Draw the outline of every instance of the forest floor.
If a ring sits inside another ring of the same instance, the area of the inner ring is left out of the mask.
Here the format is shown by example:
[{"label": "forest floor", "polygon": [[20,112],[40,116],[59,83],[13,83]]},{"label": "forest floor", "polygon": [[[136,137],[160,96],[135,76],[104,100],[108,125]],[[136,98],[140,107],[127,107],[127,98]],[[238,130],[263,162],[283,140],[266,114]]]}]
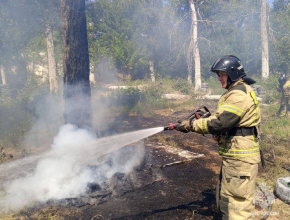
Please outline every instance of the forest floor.
[{"label": "forest floor", "polygon": [[[135,174],[138,180],[138,184],[126,182],[126,178],[122,175],[116,176],[115,191],[112,193],[105,193],[91,192],[91,197],[98,198],[97,204],[92,204],[80,202],[73,202],[69,200],[58,203],[49,203],[26,209],[16,213],[5,214],[1,219],[122,219],[167,219],[212,219],[215,213],[215,189],[218,178],[221,160],[218,154],[218,144],[212,139],[211,135],[202,135],[191,133],[186,134],[175,131],[165,131],[152,136],[144,140],[145,152],[144,160],[140,166],[134,170]],[[113,117],[116,132],[123,132],[155,127],[165,126],[170,122],[175,122],[179,119],[187,116],[191,109],[198,107],[202,103],[197,102],[192,106],[180,106],[174,109],[169,109],[159,110],[149,117],[144,116],[132,115],[124,117]],[[290,206],[276,198],[272,211],[273,214],[267,219],[289,219],[290,213]],[[264,169],[260,167],[259,182],[267,182],[273,189],[273,182],[269,182],[268,178],[274,170],[270,168]],[[257,206],[256,219],[261,219],[267,210],[263,210]],[[211,109],[216,109],[216,101],[208,101],[204,103]],[[126,187],[122,186],[124,182],[128,185]],[[193,156],[190,159],[185,154]]]}]

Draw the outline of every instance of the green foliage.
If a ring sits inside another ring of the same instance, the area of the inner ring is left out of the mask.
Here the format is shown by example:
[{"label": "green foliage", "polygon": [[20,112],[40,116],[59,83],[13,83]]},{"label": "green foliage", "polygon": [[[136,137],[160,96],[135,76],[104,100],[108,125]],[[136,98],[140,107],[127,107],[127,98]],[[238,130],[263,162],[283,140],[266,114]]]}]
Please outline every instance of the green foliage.
[{"label": "green foliage", "polygon": [[[189,0],[168,0],[164,5],[161,1],[131,0],[133,1],[121,0],[116,1],[98,0],[95,1],[87,1],[87,23],[90,58],[92,64],[96,67],[101,58],[108,57],[113,63],[120,75],[127,75],[131,80],[148,78],[150,73],[149,68],[149,61],[154,61],[154,69],[157,76],[161,78],[168,76],[176,79],[180,78],[187,79],[187,53],[191,32],[191,22]],[[260,51],[261,51],[259,15],[260,1],[216,0],[208,0],[206,1],[195,1],[195,5],[198,11],[198,41],[200,49],[202,77],[207,80],[211,75],[209,68],[218,57],[225,54],[235,54],[241,59],[246,71],[250,73],[260,74],[261,64]],[[48,19],[54,24],[59,23],[59,1],[40,1],[25,0],[19,5],[13,2],[6,1],[0,2],[0,16],[1,50],[6,52],[0,54],[0,61],[11,61],[11,56],[20,59],[23,54],[26,62],[46,62],[38,53],[46,50],[45,34],[45,26]],[[289,6],[284,1],[276,0],[269,9],[270,20],[274,35],[269,36],[271,74],[275,73],[280,63],[285,61],[290,67],[289,29],[290,19]],[[62,58],[60,30],[56,30],[54,39],[57,61]],[[13,17],[13,9],[21,8],[30,14],[23,13]],[[188,88],[177,88],[186,94],[190,92]]]},{"label": "green foliage", "polygon": [[267,123],[263,123],[261,127],[264,133],[268,135],[276,136],[276,137],[284,139],[288,139],[290,128],[288,125],[290,124],[290,119],[286,116],[284,117],[275,117],[275,120],[268,121]]},{"label": "green foliage", "polygon": [[163,91],[161,86],[158,86],[154,85],[147,88],[143,91],[141,93],[140,99],[137,104],[132,110],[133,113],[140,114],[150,115],[154,114],[154,110],[161,109],[170,106],[170,104],[168,101],[168,100],[162,98]]},{"label": "green foliage", "polygon": [[7,147],[14,147],[18,145],[22,140],[24,136],[30,129],[32,125],[33,121],[34,113],[31,108],[31,104],[32,104],[38,99],[42,97],[49,92],[48,88],[43,85],[43,89],[40,89],[38,85],[34,76],[30,76],[27,81],[26,85],[21,89],[17,93],[16,97],[11,96],[6,97],[2,96],[0,99],[0,145]]},{"label": "green foliage", "polygon": [[16,146],[19,142],[23,136],[25,132],[29,129],[31,121],[30,120],[30,114],[26,111],[24,107],[21,103],[14,100],[10,100],[8,103],[7,100],[0,99],[0,144],[5,147],[12,146]]},{"label": "green foliage", "polygon": [[111,104],[109,106],[114,108],[121,109],[122,114],[128,114],[132,113],[137,114],[144,114],[153,113],[154,110],[159,109],[170,106],[169,102],[165,99],[162,98],[163,91],[162,86],[158,85],[153,85],[148,87],[141,91],[137,89],[133,88],[125,89],[121,89],[117,90],[112,93],[106,98],[102,98],[103,101],[106,101]]},{"label": "green foliage", "polygon": [[193,93],[193,86],[188,83],[185,79],[180,79],[180,78],[178,79],[174,82],[173,89],[177,91],[179,91],[184,94],[187,94],[188,95]]},{"label": "green foliage", "polygon": [[130,72],[134,65],[136,60],[136,49],[133,44],[132,37],[134,30],[131,14],[134,14],[137,5],[135,1],[130,2],[122,1],[112,1],[98,0],[88,5],[88,24],[88,32],[90,56],[91,56],[93,63],[97,63],[102,56],[113,57],[116,67],[121,73],[126,72]]},{"label": "green foliage", "polygon": [[149,107],[151,104],[153,108],[160,108],[163,104],[164,103],[162,97],[161,97],[163,93],[162,87],[154,85],[151,86],[147,88],[142,92],[141,99],[140,101],[143,102],[143,101],[148,103]]},{"label": "green foliage", "polygon": [[267,80],[263,80],[260,78],[255,78],[255,79],[257,83],[255,84],[258,84],[262,86],[266,89],[266,94],[264,99],[263,100],[264,103],[270,104],[277,103],[277,101],[279,101],[281,97],[281,92],[280,94],[277,90],[278,86],[278,75],[270,75],[268,79]]},{"label": "green foliage", "polygon": [[271,49],[273,49],[274,54],[273,52],[272,59],[272,63],[271,65],[273,69],[277,71],[278,68],[281,63],[285,62],[290,68],[290,54],[289,39],[288,34],[289,36],[290,20],[290,4],[284,1],[276,0],[273,3],[273,8],[270,19],[271,18],[270,22],[272,26],[274,33],[275,31],[274,39],[270,41]]},{"label": "green foliage", "polygon": [[[111,96],[117,106],[127,106],[127,111],[141,112],[142,108],[147,109],[156,109],[169,104],[161,98],[162,94],[173,90],[185,94],[193,95],[193,86],[189,85],[186,80],[188,72],[187,55],[191,33],[191,21],[189,1],[185,0],[168,0],[164,5],[162,1],[130,0],[96,0],[87,2],[87,24],[90,56],[91,64],[95,66],[105,57],[111,60],[121,77],[127,76],[125,83],[151,84],[150,79],[149,61],[153,61],[156,78],[161,84],[153,85],[141,92],[137,90],[120,90]],[[290,45],[289,35],[290,25],[290,6],[285,1],[275,0],[272,7],[268,7],[270,33],[269,37],[270,59],[270,77],[266,82],[260,80],[261,66],[261,48],[259,12],[261,4],[259,0],[248,1],[230,0],[209,0],[205,1],[194,1],[198,14],[198,42],[200,53],[202,78],[208,83],[213,94],[223,94],[225,91],[209,70],[213,62],[223,54],[236,54],[241,60],[247,73],[256,75],[258,83],[266,88],[266,103],[275,104],[280,98],[280,93],[276,92],[279,65],[284,62],[290,67]],[[34,100],[34,91],[38,90],[36,79],[30,77],[27,66],[36,63],[46,65],[46,57],[38,54],[46,51],[45,31],[46,23],[49,19],[54,28],[54,39],[57,61],[61,60],[61,33],[57,24],[60,20],[59,14],[59,1],[31,0],[24,0],[20,2],[10,1],[1,1],[0,6],[0,66],[6,70],[8,83],[17,94],[15,100],[5,98],[5,106],[15,102],[27,103]],[[96,70],[99,75],[106,75],[106,71]],[[46,93],[47,85],[41,85],[46,88],[42,91]]]},{"label": "green foliage", "polygon": [[279,75],[270,75],[267,80],[256,79],[257,83],[261,85],[267,89],[268,90],[272,90],[276,88],[278,88],[278,81]]},{"label": "green foliage", "polygon": [[123,106],[127,106],[125,107],[129,110],[133,108],[136,105],[140,98],[140,93],[138,89],[132,88],[128,88],[130,89],[119,89],[115,91],[110,95],[110,99],[112,102],[113,106],[119,106],[117,107]]},{"label": "green foliage", "polygon": [[45,90],[46,89],[47,91],[45,92],[49,92],[48,91],[48,87],[45,87],[45,84],[40,85],[44,88],[43,89],[42,92],[39,91],[40,89],[36,79],[36,76],[30,75],[32,76],[29,76],[26,83],[24,87],[20,90],[19,91],[17,95],[16,100],[20,102],[29,102],[33,100],[35,97],[37,91],[38,93],[37,95],[41,95],[39,93],[43,93]]},{"label": "green foliage", "polygon": [[[276,156],[282,155],[283,157],[288,158],[289,158],[289,151],[285,149],[289,148],[288,147],[288,143],[290,128],[290,118],[286,116],[282,117],[276,116],[277,110],[278,112],[279,105],[277,102],[276,104],[267,105],[267,106],[263,105],[261,109],[262,111],[262,118],[261,129],[262,133],[261,142],[260,144],[262,149],[267,152],[270,152],[275,151]],[[279,159],[276,161],[280,163]]]}]

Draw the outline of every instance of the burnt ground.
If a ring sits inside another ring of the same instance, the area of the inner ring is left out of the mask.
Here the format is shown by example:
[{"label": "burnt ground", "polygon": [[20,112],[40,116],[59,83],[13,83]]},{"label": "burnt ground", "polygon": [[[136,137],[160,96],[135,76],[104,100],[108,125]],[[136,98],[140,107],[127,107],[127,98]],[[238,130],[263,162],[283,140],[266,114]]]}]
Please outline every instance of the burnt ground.
[{"label": "burnt ground", "polygon": [[[102,189],[97,185],[92,184],[87,195],[82,198],[68,199],[60,201],[53,201],[21,212],[17,217],[24,217],[30,219],[48,218],[53,216],[68,219],[160,219],[212,219],[215,212],[215,187],[218,175],[221,158],[218,156],[216,142],[209,136],[204,136],[193,133],[184,134],[177,131],[165,131],[144,140],[146,154],[144,160],[140,166],[136,168],[134,172],[128,176],[121,173],[116,174],[113,178],[110,188],[106,189]],[[177,118],[181,118],[180,113],[178,113],[169,117],[158,115],[148,118],[140,116],[132,116],[124,118],[119,118],[115,120],[114,125],[115,132],[124,132],[165,125],[169,122],[175,122]],[[190,160],[186,160],[176,154],[173,154],[166,151],[166,143],[159,143],[161,137],[169,144],[175,142],[177,148],[187,150],[194,153],[201,154],[205,156]]]}]

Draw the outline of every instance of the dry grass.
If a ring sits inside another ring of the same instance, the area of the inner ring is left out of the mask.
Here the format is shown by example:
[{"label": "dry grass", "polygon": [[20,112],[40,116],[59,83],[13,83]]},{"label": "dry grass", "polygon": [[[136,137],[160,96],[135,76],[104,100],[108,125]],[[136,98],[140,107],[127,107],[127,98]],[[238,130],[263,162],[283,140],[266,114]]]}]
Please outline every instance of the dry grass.
[{"label": "dry grass", "polygon": [[[265,169],[260,169],[259,175],[257,181],[260,183],[267,183],[273,191],[277,178],[290,175],[289,171],[282,168],[283,165],[290,164],[290,149],[288,144],[290,131],[290,118],[277,118],[275,115],[277,108],[277,106],[270,105],[272,106],[261,106],[262,114],[262,132],[261,148],[267,153],[274,151],[275,155],[275,162],[273,163],[265,161],[267,166]],[[186,113],[202,105],[207,105],[213,113],[216,109],[216,101],[210,101],[190,99],[189,100],[175,101],[173,106],[174,107],[155,111],[156,114],[165,115],[172,115],[173,112],[180,111],[184,113],[180,114],[186,116]],[[289,219],[290,213],[290,206],[277,198],[272,208],[272,214],[268,219],[270,220],[275,219],[284,220]],[[177,143],[170,134],[163,133],[155,136],[158,142],[179,148]],[[35,219],[61,219],[57,213],[51,210],[42,211],[44,212],[35,213]],[[22,216],[21,213],[15,214],[8,213],[0,215],[0,219],[27,219],[24,213]],[[256,219],[260,219],[264,216],[256,216]],[[9,155],[10,152],[5,152],[5,155]]]},{"label": "dry grass", "polygon": [[162,144],[171,146],[177,148],[179,148],[179,146],[177,142],[173,140],[171,135],[169,134],[160,134],[156,135],[156,136],[158,143],[162,143]]},{"label": "dry grass", "polygon": [[[290,151],[288,141],[289,143],[290,125],[290,119],[286,117],[277,117],[276,112],[278,108],[278,102],[276,105],[262,106],[261,111],[262,109],[262,134],[261,147],[265,154],[266,158],[271,154],[270,160],[275,160],[272,162],[266,161],[266,168],[260,170],[257,182],[262,183],[267,183],[273,191],[278,178],[288,176],[290,175],[290,172],[283,168],[284,165],[290,164]],[[288,220],[290,215],[290,206],[279,199],[277,197],[272,207],[272,215],[267,219],[272,220],[276,219],[283,220]],[[264,216],[257,216],[257,219],[260,219]],[[276,158],[272,157],[274,152],[275,157]]]}]

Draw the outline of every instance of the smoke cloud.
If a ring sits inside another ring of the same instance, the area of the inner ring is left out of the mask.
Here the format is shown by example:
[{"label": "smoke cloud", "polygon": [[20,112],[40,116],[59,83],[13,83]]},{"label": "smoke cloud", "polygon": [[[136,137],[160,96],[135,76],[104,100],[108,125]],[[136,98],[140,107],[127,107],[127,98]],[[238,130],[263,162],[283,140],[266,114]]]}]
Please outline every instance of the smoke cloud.
[{"label": "smoke cloud", "polygon": [[90,176],[91,176],[90,170],[85,165],[82,161],[78,161],[77,155],[82,152],[82,149],[87,141],[92,141],[94,138],[93,134],[81,129],[79,130],[72,125],[64,125],[60,130],[59,134],[55,137],[50,156],[39,161],[35,169],[35,172],[26,176],[26,177],[14,180],[7,189],[7,194],[5,200],[6,208],[13,209],[21,208],[37,201],[42,202],[48,201],[50,199],[58,199],[75,197],[84,193],[86,189],[86,184],[91,180]]},{"label": "smoke cloud", "polygon": [[[110,126],[108,122],[108,107],[111,103],[109,98],[103,101],[100,99],[98,93],[92,91],[92,101],[93,123],[94,129],[81,129],[71,124],[67,124],[63,125],[63,100],[61,96],[42,96],[34,102],[30,108],[35,115],[34,124],[21,145],[26,149],[30,149],[34,152],[42,152],[46,149],[44,153],[29,156],[0,165],[0,211],[18,210],[23,208],[32,206],[38,203],[44,203],[51,200],[58,200],[68,198],[78,198],[88,193],[90,183],[95,183],[107,189],[111,188],[110,183],[116,173],[130,174],[136,166],[140,164],[144,156],[144,145],[138,141],[151,135],[161,131],[163,128],[144,130],[111,136],[105,137],[100,137],[115,133],[111,131],[106,132]],[[105,131],[100,136],[100,129],[105,127]],[[77,99],[73,105],[82,105]],[[83,99],[82,94],[78,98]]]},{"label": "smoke cloud", "polygon": [[[111,137],[103,138],[98,142],[96,135],[92,132],[84,129],[79,129],[72,124],[62,125],[58,134],[54,139],[50,152],[43,158],[39,160],[34,171],[24,177],[13,180],[6,188],[6,195],[1,205],[1,209],[8,210],[14,210],[29,206],[37,202],[45,202],[54,199],[77,198],[86,193],[88,189],[87,185],[92,182],[97,183],[102,186],[110,184],[110,178],[117,172],[128,174],[141,162],[144,155],[144,148],[142,144],[138,144],[135,146],[127,147],[117,150],[116,144],[106,146],[103,144],[109,144]],[[114,144],[118,139],[122,139],[122,134],[112,139]],[[118,145],[119,149],[123,144],[133,142],[129,140],[122,142]],[[123,138],[128,139],[126,135]]]},{"label": "smoke cloud", "polygon": [[[36,148],[49,149],[49,147],[52,143],[54,137],[58,134],[60,126],[64,125],[63,112],[63,100],[60,96],[52,95],[47,95],[45,96],[41,96],[35,99],[35,100],[32,104],[31,102],[29,107],[34,116],[32,126],[28,133],[26,134],[24,139],[21,145],[24,147]],[[33,95],[36,97],[38,95]]]}]

